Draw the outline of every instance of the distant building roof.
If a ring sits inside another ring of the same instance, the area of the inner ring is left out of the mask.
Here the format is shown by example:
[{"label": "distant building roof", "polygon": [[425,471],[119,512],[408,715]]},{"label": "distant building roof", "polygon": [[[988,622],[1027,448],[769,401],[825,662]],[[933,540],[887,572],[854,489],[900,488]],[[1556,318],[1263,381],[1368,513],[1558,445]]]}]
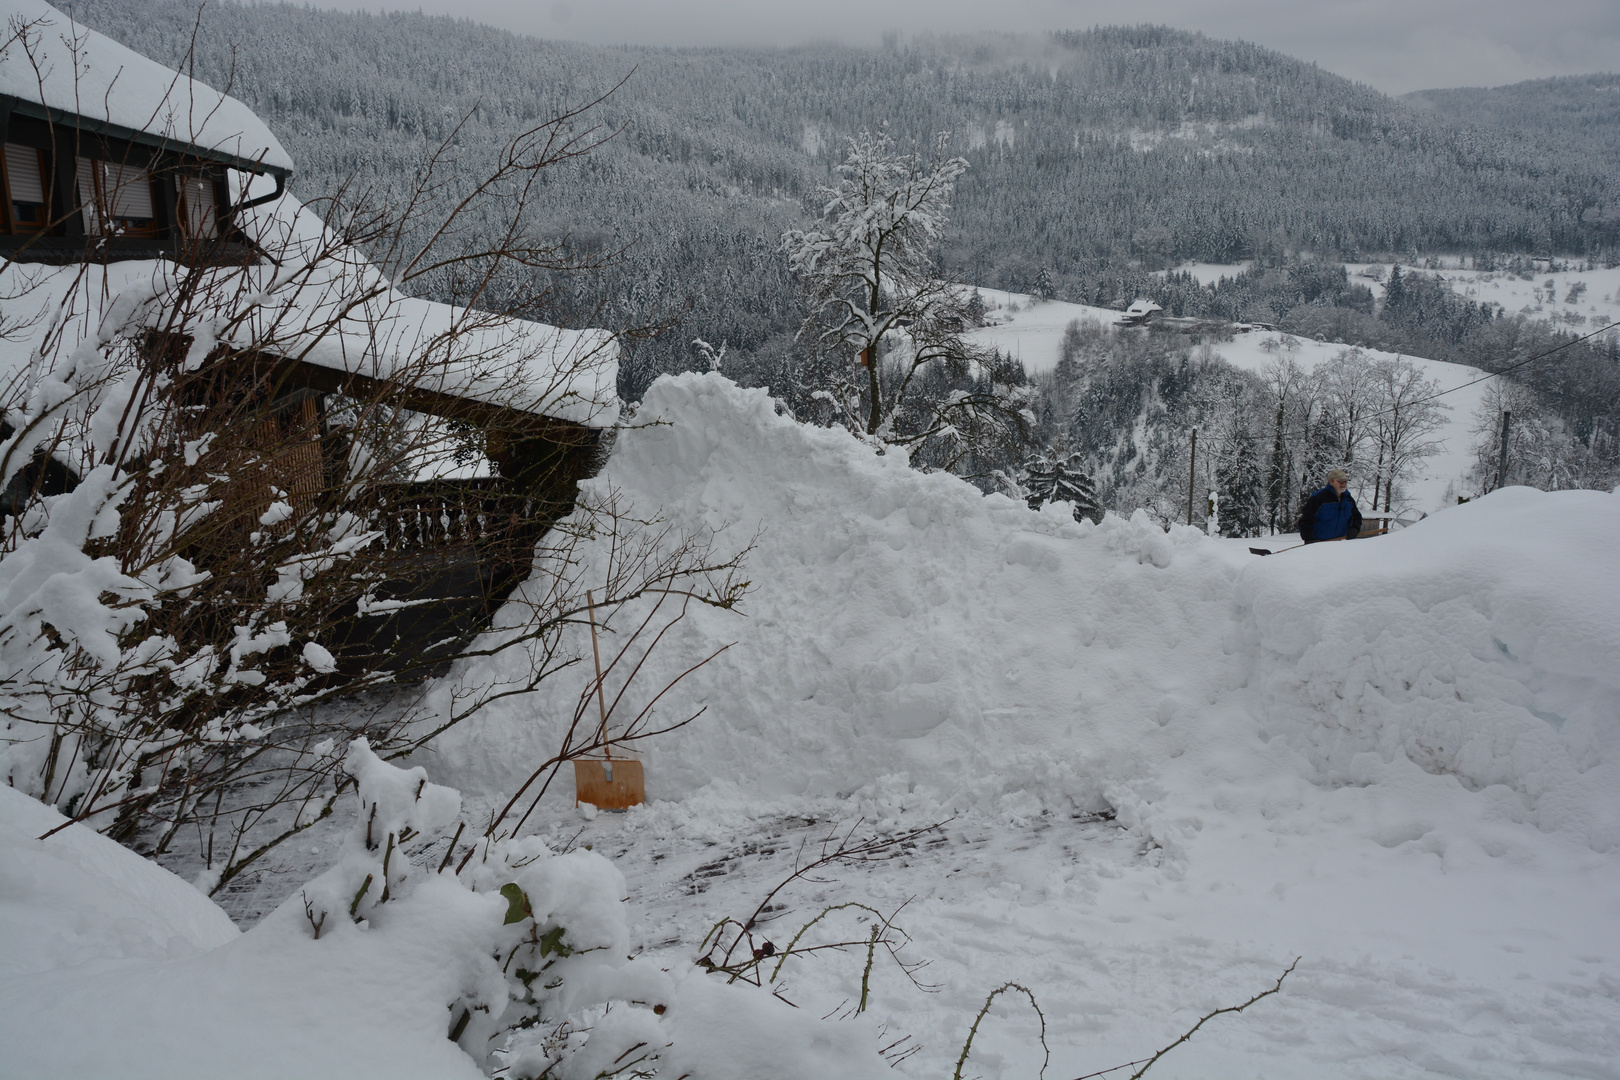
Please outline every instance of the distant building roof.
[{"label": "distant building roof", "polygon": [[1141,318],[1156,312],[1162,311],[1161,306],[1148,299],[1140,298],[1131,304],[1124,314],[1128,317]]},{"label": "distant building roof", "polygon": [[0,0],[6,20],[32,26],[27,43],[15,37],[0,48],[0,95],[16,99],[12,107],[25,113],[37,111],[53,121],[77,116],[105,134],[168,147],[189,146],[238,167],[260,166],[263,170],[283,174],[294,172],[294,162],[267,126],[242,102],[174,71],[80,24],[42,0]]}]

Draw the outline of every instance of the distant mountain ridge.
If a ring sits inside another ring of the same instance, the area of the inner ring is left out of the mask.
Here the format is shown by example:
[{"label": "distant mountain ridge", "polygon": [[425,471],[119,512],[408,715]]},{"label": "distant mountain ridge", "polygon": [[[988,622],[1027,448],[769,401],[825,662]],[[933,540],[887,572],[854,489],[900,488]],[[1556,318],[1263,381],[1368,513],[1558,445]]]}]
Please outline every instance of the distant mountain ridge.
[{"label": "distant mountain ridge", "polygon": [[1606,147],[1612,154],[1620,149],[1620,73],[1603,73],[1526,81],[1501,87],[1421,90],[1404,95],[1399,100],[1412,106],[1456,121],[1477,126],[1517,130],[1532,138],[1547,137]]},{"label": "distant mountain ridge", "polygon": [[[1035,36],[936,37],[873,50],[821,45],[789,50],[606,48],[538,40],[447,17],[337,13],[283,4],[219,4],[204,8],[194,61],[196,76],[231,89],[270,123],[300,166],[296,190],[307,196],[331,190],[352,173],[393,183],[409,177],[428,145],[470,113],[456,151],[468,176],[487,163],[505,138],[564,104],[588,100],[630,77],[600,110],[600,122],[624,132],[591,158],[548,178],[550,215],[533,225],[584,246],[634,245],[616,273],[574,288],[581,313],[609,302],[628,326],[682,311],[680,331],[636,354],[652,371],[684,366],[693,331],[742,351],[786,350],[798,316],[796,288],[776,247],[782,230],[800,224],[853,132],[885,122],[902,141],[949,130],[972,165],[959,187],[944,264],[965,280],[1027,293],[1044,268],[1061,296],[1090,303],[1127,302],[1128,274],[1193,259],[1375,258],[1418,251],[1620,258],[1620,157],[1609,138],[1582,139],[1575,124],[1554,142],[1501,124],[1451,118],[1449,96],[1414,106],[1268,49],[1150,25]],[[198,16],[193,0],[83,0],[72,8],[86,23],[167,64],[183,60]]]}]

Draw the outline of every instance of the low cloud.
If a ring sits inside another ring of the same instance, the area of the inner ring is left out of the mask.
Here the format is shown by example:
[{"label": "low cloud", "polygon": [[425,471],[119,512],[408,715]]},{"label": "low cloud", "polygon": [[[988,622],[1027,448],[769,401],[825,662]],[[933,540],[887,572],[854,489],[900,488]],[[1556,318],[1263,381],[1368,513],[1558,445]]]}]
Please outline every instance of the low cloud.
[{"label": "low cloud", "polygon": [[[1391,93],[1463,85],[1500,85],[1532,78],[1620,69],[1620,4],[1610,0],[1563,0],[1531,5],[1518,0],[1341,0],[1333,4],[1303,4],[1293,0],[1012,0],[993,6],[978,0],[824,0],[815,4],[761,4],[754,0],[561,0],[538,4],[521,0],[403,0],[379,6],[463,17],[528,34],[600,44],[686,47],[747,45],[788,46],[821,40],[876,47],[887,36],[988,31],[1027,33],[1115,24],[1159,23],[1220,37],[1250,40]],[[377,8],[375,0],[326,0],[341,8]]]}]

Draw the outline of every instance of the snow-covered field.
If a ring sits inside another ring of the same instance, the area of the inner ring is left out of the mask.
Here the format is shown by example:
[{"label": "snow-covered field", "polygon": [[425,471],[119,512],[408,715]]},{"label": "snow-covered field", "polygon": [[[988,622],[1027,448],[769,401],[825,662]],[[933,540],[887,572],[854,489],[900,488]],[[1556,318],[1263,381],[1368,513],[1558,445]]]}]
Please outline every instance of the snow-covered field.
[{"label": "snow-covered field", "polygon": [[[1562,328],[1583,332],[1594,330],[1620,319],[1620,268],[1560,271],[1554,272],[1538,271],[1527,276],[1495,271],[1450,268],[1433,271],[1403,266],[1403,271],[1439,276],[1458,294],[1478,302],[1499,304],[1509,313],[1539,319],[1549,319]],[[1349,264],[1347,268],[1356,282],[1365,284],[1381,297],[1390,267],[1386,265]],[[1378,281],[1363,275],[1368,270],[1378,275]]]},{"label": "snow-covered field", "polygon": [[[843,432],[801,427],[718,376],[688,375],[656,383],[629,429],[597,482],[687,528],[723,526],[731,544],[756,535],[745,616],[703,609],[675,628],[642,677],[654,689],[721,643],[738,644],[671,691],[661,713],[707,712],[648,751],[649,806],[586,819],[563,791],[547,796],[536,830],[557,848],[589,845],[625,874],[630,965],[668,969],[681,1004],[660,1020],[636,1005],[649,1030],[688,1048],[690,1076],[949,1075],[984,995],[1010,979],[1035,992],[1046,1019],[1050,1077],[1070,1078],[1147,1056],[1215,1007],[1244,1001],[1301,958],[1280,992],[1239,1015],[1219,1017],[1154,1067],[1151,1077],[1620,1077],[1620,554],[1620,495],[1507,488],[1386,537],[1259,558],[1190,530],[1112,518],[1092,527],[878,457]],[[40,843],[51,812],[1,791],[0,1075],[476,1075],[446,1035],[461,942],[394,925],[312,942],[292,883],[288,907],[239,936],[181,880],[77,829]],[[929,994],[879,962],[867,1015],[848,1019],[865,957],[851,953],[793,960],[782,1005],[751,988],[724,998],[692,963],[721,915],[745,916],[788,871],[800,845],[856,824],[885,833],[944,822],[930,837],[878,860],[791,885],[764,931],[779,943],[828,902],[859,901],[899,914]],[[464,794],[464,812],[476,823],[552,749],[581,683],[562,679],[547,692],[499,704],[415,763]],[[1004,995],[982,1023],[963,1076],[1034,1077],[1043,1061],[1033,1012]],[[908,1036],[921,1050],[887,1073],[875,1051]],[[490,679],[489,661],[467,661],[451,678]]]},{"label": "snow-covered field", "polygon": [[[1402,355],[1446,393],[1442,400],[1449,410],[1445,423],[1433,436],[1443,449],[1423,462],[1423,472],[1409,483],[1410,504],[1425,513],[1444,506],[1448,493],[1465,489],[1464,478],[1470,466],[1471,426],[1487,388],[1482,370],[1459,364]],[[1020,358],[1029,373],[1050,371],[1059,361],[1064,330],[1075,319],[1096,319],[1109,326],[1118,322],[1119,312],[1059,301],[1039,301],[1022,295],[981,288],[988,312],[997,324],[971,332],[974,340]],[[1215,353],[1239,369],[1258,373],[1281,352],[1275,350],[1285,335],[1252,330],[1213,346]],[[1294,360],[1307,372],[1347,349],[1347,345],[1291,338]],[[1397,354],[1368,348],[1364,353],[1371,358],[1395,358]],[[1620,289],[1620,272],[1597,271],[1616,275],[1616,287]],[[1231,274],[1242,270],[1241,266],[1225,267]]]},{"label": "snow-covered field", "polygon": [[[1466,268],[1458,257],[1437,258],[1438,269],[1428,269],[1426,259],[1419,265],[1400,263],[1403,274],[1417,273],[1441,278],[1458,294],[1474,301],[1501,305],[1508,313],[1548,319],[1567,329],[1595,329],[1620,319],[1620,267],[1513,273],[1504,270],[1486,271]],[[1345,265],[1353,283],[1365,285],[1380,299],[1393,263],[1350,263]],[[1204,286],[1243,273],[1251,264],[1188,263],[1176,268],[1177,272],[1190,273]]]}]

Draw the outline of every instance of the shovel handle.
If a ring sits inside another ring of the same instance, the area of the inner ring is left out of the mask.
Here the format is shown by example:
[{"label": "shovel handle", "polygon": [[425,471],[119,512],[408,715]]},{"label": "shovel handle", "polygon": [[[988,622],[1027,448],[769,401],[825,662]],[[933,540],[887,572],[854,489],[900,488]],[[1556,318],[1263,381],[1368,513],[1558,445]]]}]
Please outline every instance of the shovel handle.
[{"label": "shovel handle", "polygon": [[607,718],[603,688],[603,678],[600,661],[598,640],[594,618],[594,599],[591,591],[587,589],[588,615],[593,651],[593,659],[596,675],[596,690],[598,699],[600,719],[600,731],[599,736],[603,745],[605,756],[611,759],[611,748],[607,735]]}]

